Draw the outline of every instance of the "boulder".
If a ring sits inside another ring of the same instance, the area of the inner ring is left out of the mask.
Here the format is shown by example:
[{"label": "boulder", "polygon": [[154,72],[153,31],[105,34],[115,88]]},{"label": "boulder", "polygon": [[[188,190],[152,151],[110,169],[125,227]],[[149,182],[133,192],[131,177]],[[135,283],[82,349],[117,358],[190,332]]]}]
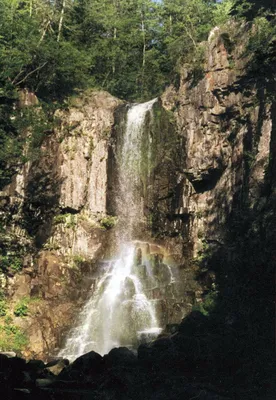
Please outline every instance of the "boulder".
[{"label": "boulder", "polygon": [[147,368],[152,369],[156,371],[165,371],[165,372],[169,369],[170,373],[176,369],[183,369],[183,362],[186,366],[185,359],[181,353],[170,339],[171,338],[160,338],[150,344],[143,344],[139,346],[138,351],[138,359],[141,365]]},{"label": "boulder", "polygon": [[51,387],[52,383],[53,385],[54,379],[37,379],[36,382],[35,381],[37,387]]},{"label": "boulder", "polygon": [[10,359],[6,355],[2,354],[0,354],[0,384],[1,386],[5,384],[10,381],[11,377],[11,371],[12,371]]},{"label": "boulder", "polygon": [[10,363],[11,371],[11,378],[13,387],[16,387],[21,386],[25,378],[24,375],[24,371],[26,367],[26,361],[23,359],[19,357],[14,357],[9,359]]},{"label": "boulder", "polygon": [[45,365],[43,361],[39,360],[31,360],[26,364],[25,369],[28,371],[36,371],[43,370],[45,367]]},{"label": "boulder", "polygon": [[69,380],[81,381],[85,380],[86,376],[92,376],[100,373],[103,369],[103,357],[96,352],[92,351],[76,359],[73,363],[68,366],[64,368],[58,376],[58,380]]},{"label": "boulder", "polygon": [[69,365],[69,360],[65,359],[59,359],[61,360],[56,360],[51,362],[46,365],[46,370],[57,376],[58,375],[59,375],[61,371]]},{"label": "boulder", "polygon": [[184,334],[187,336],[201,335],[203,334],[208,330],[209,324],[208,318],[198,311],[194,311],[184,318],[180,324],[178,329],[179,333]]},{"label": "boulder", "polygon": [[12,357],[16,357],[16,353],[11,351],[12,352],[0,352],[0,355],[4,355],[10,358]]},{"label": "boulder", "polygon": [[132,367],[136,367],[138,362],[137,358],[133,352],[127,348],[125,347],[118,347],[120,348],[115,348],[111,350],[108,354],[104,356],[103,361],[104,361],[104,365],[108,368],[119,367],[125,367],[127,368]]}]

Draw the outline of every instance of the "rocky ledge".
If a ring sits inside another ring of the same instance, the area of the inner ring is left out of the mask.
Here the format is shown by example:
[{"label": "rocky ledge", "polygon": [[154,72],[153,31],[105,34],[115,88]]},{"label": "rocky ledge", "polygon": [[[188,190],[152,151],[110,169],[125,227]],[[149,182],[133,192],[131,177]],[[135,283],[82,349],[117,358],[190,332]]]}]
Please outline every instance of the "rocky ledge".
[{"label": "rocky ledge", "polygon": [[[193,399],[208,400],[251,399],[268,399],[264,392],[265,387],[261,383],[261,374],[250,365],[250,355],[245,354],[243,349],[238,349],[237,340],[230,331],[224,331],[199,312],[193,312],[183,320],[174,334],[160,337],[150,344],[141,344],[136,354],[127,348],[123,347],[113,349],[106,355],[102,356],[92,351],[80,357],[70,364],[68,360],[58,359],[46,363],[36,360],[26,361],[18,357],[10,357],[4,354],[0,354],[0,377],[1,393],[5,393],[5,399],[72,399],[107,400],[111,399],[130,400],[164,400]],[[259,381],[253,379],[258,374]]]}]

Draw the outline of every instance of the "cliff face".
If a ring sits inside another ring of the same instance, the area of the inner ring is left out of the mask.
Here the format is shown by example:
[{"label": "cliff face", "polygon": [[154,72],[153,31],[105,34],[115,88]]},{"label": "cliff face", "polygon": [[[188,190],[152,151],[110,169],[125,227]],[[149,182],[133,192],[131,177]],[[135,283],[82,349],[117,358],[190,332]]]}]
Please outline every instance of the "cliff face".
[{"label": "cliff face", "polygon": [[272,349],[273,343],[273,310],[272,305],[275,264],[275,229],[273,225],[275,210],[274,202],[275,184],[274,172],[275,164],[275,104],[271,91],[275,90],[275,85],[252,69],[250,64],[255,61],[246,56],[246,42],[252,31],[246,26],[237,30],[232,26],[227,33],[216,28],[211,32],[206,53],[206,60],[202,79],[196,82],[187,70],[183,68],[179,88],[169,87],[162,97],[164,107],[173,111],[176,118],[180,138],[182,158],[180,168],[177,172],[178,187],[175,191],[175,218],[183,237],[188,259],[192,259],[199,267],[198,276],[206,291],[202,298],[201,308],[208,307],[208,300],[213,299],[212,306],[224,323],[236,333],[247,335],[248,340],[258,347],[258,335],[266,338],[264,343]]},{"label": "cliff face", "polygon": [[[144,209],[149,221],[147,239],[152,234],[155,242],[164,247],[179,266],[181,288],[171,307],[171,321],[178,322],[194,305],[204,307],[206,294],[219,295],[231,304],[225,311],[225,321],[231,325],[253,315],[248,298],[257,290],[256,300],[265,303],[264,292],[267,282],[272,277],[273,263],[272,245],[275,237],[273,222],[274,168],[275,170],[273,103],[266,98],[266,89],[248,74],[249,60],[243,56],[248,31],[245,26],[242,34],[226,33],[216,28],[212,31],[206,49],[206,61],[199,80],[183,67],[178,88],[169,86],[154,110],[154,123],[149,125],[155,154],[150,174],[144,183]],[[9,186],[0,193],[1,218],[4,229],[0,236],[5,256],[11,259],[1,278],[3,292],[8,293],[10,312],[15,310],[19,301],[27,301],[28,314],[24,319],[13,315],[14,321],[30,339],[25,355],[44,356],[60,344],[62,334],[72,323],[73,318],[86,298],[91,283],[86,278],[94,267],[94,263],[109,252],[112,230],[107,230],[112,224],[105,215],[113,211],[112,200],[116,186],[116,167],[112,151],[118,130],[118,115],[122,102],[103,92],[92,92],[75,99],[68,108],[55,114],[60,121],[54,133],[48,135],[42,144],[40,156],[36,161],[27,163]],[[20,258],[22,269],[18,272],[11,265],[14,258]],[[261,291],[256,286],[256,281],[263,285]],[[252,323],[248,321],[248,330],[253,329]],[[246,307],[235,307],[245,301]],[[200,279],[201,288],[195,278],[196,274]],[[30,100],[27,93],[24,104]]]},{"label": "cliff face", "polygon": [[[1,234],[2,249],[4,255],[1,260],[2,265],[1,282],[2,292],[8,294],[9,303],[8,307],[14,323],[30,340],[25,355],[44,356],[60,344],[61,333],[70,326],[77,310],[86,298],[89,286],[86,277],[93,267],[94,260],[102,257],[109,233],[101,222],[106,215],[107,165],[109,138],[114,119],[113,114],[120,101],[104,92],[96,92],[79,98],[65,110],[56,113],[59,123],[55,130],[45,138],[41,146],[39,157],[34,161],[26,164],[10,185],[1,192],[1,215],[3,230]],[[22,97],[20,106],[26,106],[37,101],[31,93],[25,93]],[[18,307],[22,309],[22,305],[28,309],[24,318],[15,315]],[[4,259],[8,261],[6,271],[3,264]],[[19,264],[16,271],[14,259]]]},{"label": "cliff face", "polygon": [[164,107],[174,111],[181,140],[182,161],[178,177],[181,187],[180,193],[177,197],[178,205],[175,213],[189,215],[189,236],[195,256],[200,247],[203,239],[223,244],[225,232],[225,225],[234,208],[246,202],[253,208],[260,200],[269,158],[272,127],[271,106],[261,94],[260,89],[246,75],[249,60],[243,57],[246,34],[241,38],[232,37],[216,28],[210,34],[204,69],[204,78],[197,83],[193,81],[188,71],[183,68],[179,88],[169,87],[162,98]]}]

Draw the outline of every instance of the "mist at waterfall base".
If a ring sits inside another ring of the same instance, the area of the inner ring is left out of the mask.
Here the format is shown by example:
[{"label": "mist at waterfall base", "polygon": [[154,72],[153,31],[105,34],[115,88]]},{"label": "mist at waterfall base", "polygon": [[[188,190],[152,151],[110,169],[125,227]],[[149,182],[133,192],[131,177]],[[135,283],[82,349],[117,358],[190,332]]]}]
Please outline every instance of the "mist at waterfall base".
[{"label": "mist at waterfall base", "polygon": [[[151,115],[153,106],[157,99],[149,102],[130,106],[127,113],[126,125],[121,143],[117,144],[116,159],[118,166],[118,187],[116,191],[116,213],[119,219],[116,237],[117,257],[113,260],[102,262],[98,278],[94,280],[91,289],[91,296],[81,312],[76,326],[72,329],[67,338],[64,348],[60,351],[59,356],[73,360],[85,353],[93,350],[103,355],[107,353],[114,347],[123,346],[134,348],[143,342],[153,339],[161,332],[156,314],[155,300],[152,296],[152,290],[159,285],[161,280],[168,285],[173,279],[170,267],[166,263],[164,250],[159,246],[135,240],[136,227],[144,220],[143,201],[141,194],[141,181],[142,167],[141,162],[142,140],[145,121],[147,114]],[[151,140],[149,136],[148,141],[148,158],[150,158],[150,146]]]}]

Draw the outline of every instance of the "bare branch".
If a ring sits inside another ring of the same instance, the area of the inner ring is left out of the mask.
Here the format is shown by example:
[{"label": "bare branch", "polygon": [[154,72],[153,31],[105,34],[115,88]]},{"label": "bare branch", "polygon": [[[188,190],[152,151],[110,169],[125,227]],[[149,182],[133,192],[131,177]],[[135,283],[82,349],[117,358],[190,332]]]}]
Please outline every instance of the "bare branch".
[{"label": "bare branch", "polygon": [[48,61],[44,63],[32,71],[27,74],[23,79],[16,83],[15,84],[15,85],[19,85],[25,81],[26,81],[27,78],[31,75],[39,70],[41,70],[48,62]]},{"label": "bare branch", "polygon": [[41,44],[44,39],[45,36],[48,28],[51,22],[51,20],[49,19],[42,33],[42,35],[39,41],[38,46]]}]

